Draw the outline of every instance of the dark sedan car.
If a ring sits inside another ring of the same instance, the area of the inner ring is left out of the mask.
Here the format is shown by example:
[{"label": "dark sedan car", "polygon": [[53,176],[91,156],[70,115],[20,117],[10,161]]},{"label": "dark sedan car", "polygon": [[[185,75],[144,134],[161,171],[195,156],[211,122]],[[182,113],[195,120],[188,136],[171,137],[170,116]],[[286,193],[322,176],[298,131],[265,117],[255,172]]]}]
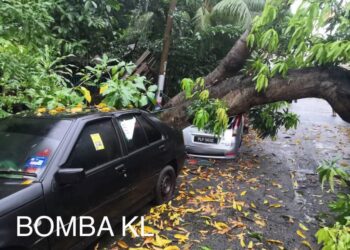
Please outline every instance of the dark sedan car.
[{"label": "dark sedan car", "polygon": [[[107,216],[114,225],[121,221],[121,217],[130,215],[152,200],[159,204],[171,199],[175,188],[176,178],[184,163],[185,154],[182,134],[166,125],[148,113],[137,110],[108,113],[100,112],[76,115],[40,116],[31,115],[14,117],[0,120],[0,249],[62,249],[81,248],[91,243],[97,237],[85,237],[70,235],[66,237],[59,237],[53,232],[47,237],[33,233],[26,237],[19,237],[18,218],[25,217],[36,223],[33,227],[42,232],[50,232],[51,225],[48,220],[36,220],[45,216],[53,219],[62,218],[62,227],[69,226],[68,222],[73,218],[88,216],[98,221]],[[21,229],[30,229],[24,225]]]}]

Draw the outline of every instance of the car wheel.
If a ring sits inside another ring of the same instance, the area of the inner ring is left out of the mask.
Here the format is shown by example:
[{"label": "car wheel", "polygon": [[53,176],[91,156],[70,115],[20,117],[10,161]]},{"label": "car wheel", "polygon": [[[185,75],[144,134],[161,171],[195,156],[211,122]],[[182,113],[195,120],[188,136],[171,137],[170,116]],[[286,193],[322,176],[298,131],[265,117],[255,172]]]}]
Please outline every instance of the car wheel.
[{"label": "car wheel", "polygon": [[155,192],[156,197],[155,198],[155,203],[159,205],[164,203],[167,202],[172,199],[175,190],[176,182],[176,176],[174,168],[171,166],[166,166],[161,172],[158,179]]}]

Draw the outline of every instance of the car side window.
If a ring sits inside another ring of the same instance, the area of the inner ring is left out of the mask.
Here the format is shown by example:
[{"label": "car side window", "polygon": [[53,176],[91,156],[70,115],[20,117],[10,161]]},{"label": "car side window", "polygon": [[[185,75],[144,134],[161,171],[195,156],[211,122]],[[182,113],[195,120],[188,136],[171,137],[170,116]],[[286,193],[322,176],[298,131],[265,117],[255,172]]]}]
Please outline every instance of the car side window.
[{"label": "car side window", "polygon": [[118,122],[121,128],[123,136],[124,136],[126,143],[127,148],[129,153],[148,145],[148,143],[144,132],[142,127],[136,118],[132,115],[126,115],[128,116],[123,116],[119,118],[118,117]]},{"label": "car side window", "polygon": [[139,121],[144,129],[149,142],[151,143],[162,139],[162,135],[158,129],[157,129],[148,121],[143,117],[141,116],[137,116],[138,121]]},{"label": "car side window", "polygon": [[102,120],[87,124],[80,135],[78,140],[72,152],[66,165],[71,168],[84,168],[85,170],[89,170],[94,168],[105,163],[109,162],[122,156],[121,147],[111,120]]}]

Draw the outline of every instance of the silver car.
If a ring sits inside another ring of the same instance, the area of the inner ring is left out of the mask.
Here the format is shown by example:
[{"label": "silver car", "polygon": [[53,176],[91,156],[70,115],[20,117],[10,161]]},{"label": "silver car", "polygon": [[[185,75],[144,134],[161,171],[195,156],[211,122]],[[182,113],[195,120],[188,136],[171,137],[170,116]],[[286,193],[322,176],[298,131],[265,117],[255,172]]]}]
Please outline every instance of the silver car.
[{"label": "silver car", "polygon": [[193,126],[186,127],[183,131],[184,142],[188,156],[202,157],[204,158],[227,159],[233,159],[237,156],[242,140],[243,131],[244,123],[242,115],[238,115],[234,117],[230,117],[228,128],[220,138],[217,137],[212,134],[200,130],[196,127],[192,125]]}]

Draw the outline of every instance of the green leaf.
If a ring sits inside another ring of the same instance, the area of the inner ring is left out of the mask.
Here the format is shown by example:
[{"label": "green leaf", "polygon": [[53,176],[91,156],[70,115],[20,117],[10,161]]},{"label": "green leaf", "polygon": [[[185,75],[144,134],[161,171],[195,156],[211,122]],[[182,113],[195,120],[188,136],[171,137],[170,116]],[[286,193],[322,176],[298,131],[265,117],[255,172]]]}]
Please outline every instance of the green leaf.
[{"label": "green leaf", "polygon": [[192,97],[192,92],[194,87],[194,83],[192,79],[188,78],[184,78],[181,82],[182,91],[183,90],[185,91],[185,95],[187,99],[191,97]]},{"label": "green leaf", "polygon": [[157,91],[158,87],[157,85],[152,85],[148,87],[148,91],[150,92],[154,92]]},{"label": "green leaf", "polygon": [[140,107],[146,106],[148,104],[148,100],[147,96],[144,95],[140,98],[139,103]]}]

